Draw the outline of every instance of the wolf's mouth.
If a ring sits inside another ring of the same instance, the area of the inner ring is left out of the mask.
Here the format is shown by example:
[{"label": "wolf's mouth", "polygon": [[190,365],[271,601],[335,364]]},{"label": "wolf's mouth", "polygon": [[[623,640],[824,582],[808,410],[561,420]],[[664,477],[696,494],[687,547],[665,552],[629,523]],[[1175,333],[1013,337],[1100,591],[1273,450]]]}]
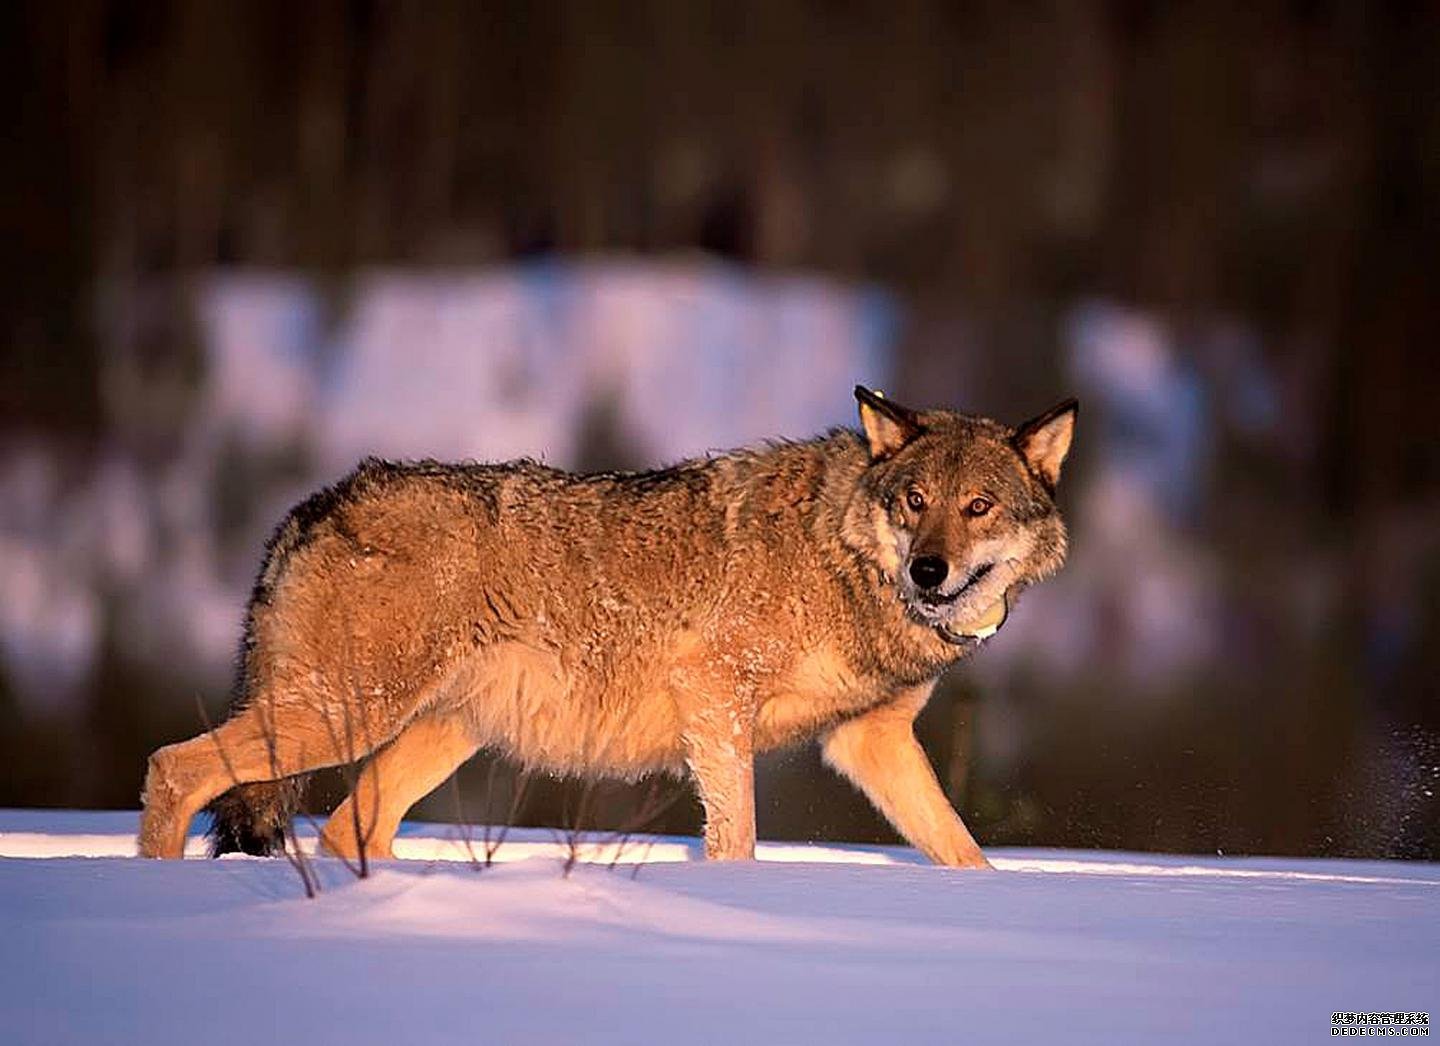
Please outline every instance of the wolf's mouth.
[{"label": "wolf's mouth", "polygon": [[[1022,584],[1014,560],[985,562],[973,568],[956,591],[948,595],[929,593],[915,593],[911,609],[916,618],[932,629],[946,642],[959,646],[968,646],[993,636],[1006,623],[1017,584]],[[1006,568],[997,572],[996,567]]]},{"label": "wolf's mouth", "polygon": [[957,628],[938,623],[933,625],[941,638],[950,643],[960,645],[985,639],[995,634],[1006,621],[1009,614],[1009,594],[1008,591],[977,618]]},{"label": "wolf's mouth", "polygon": [[966,578],[963,584],[950,594],[943,594],[937,591],[920,591],[917,595],[918,600],[928,606],[933,607],[948,605],[955,602],[994,569],[995,563],[989,562],[974,568]]}]

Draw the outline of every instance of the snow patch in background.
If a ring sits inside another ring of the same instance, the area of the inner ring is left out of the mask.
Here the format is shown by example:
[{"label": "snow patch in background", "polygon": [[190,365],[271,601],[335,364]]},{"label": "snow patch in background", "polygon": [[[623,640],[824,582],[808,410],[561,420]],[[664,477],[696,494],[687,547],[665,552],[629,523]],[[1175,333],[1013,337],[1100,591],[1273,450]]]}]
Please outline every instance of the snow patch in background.
[{"label": "snow patch in background", "polygon": [[[396,272],[365,273],[353,284],[354,305],[319,358],[335,360],[325,374],[313,423],[325,470],[344,470],[364,455],[504,460],[531,455],[568,467],[584,460],[582,422],[597,405],[615,409],[620,435],[646,465],[727,449],[778,435],[801,438],[852,420],[851,387],[859,380],[881,381],[889,372],[898,315],[889,297],[875,290],[850,290],[820,279],[743,274],[725,265],[668,266],[614,261],[588,264],[541,263],[480,274],[445,276]],[[223,314],[236,306],[225,283],[210,290],[210,309]],[[304,325],[313,308],[289,295],[276,295]],[[221,323],[215,329],[247,331],[257,325]]]}]

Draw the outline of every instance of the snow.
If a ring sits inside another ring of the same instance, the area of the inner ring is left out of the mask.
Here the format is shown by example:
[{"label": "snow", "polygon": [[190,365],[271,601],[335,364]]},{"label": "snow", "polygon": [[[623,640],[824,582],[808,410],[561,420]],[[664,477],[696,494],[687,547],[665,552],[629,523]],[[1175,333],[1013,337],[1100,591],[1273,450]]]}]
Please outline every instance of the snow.
[{"label": "snow", "polygon": [[394,860],[359,882],[336,860],[315,861],[325,889],[308,902],[290,865],[278,860],[147,862],[132,859],[135,814],[4,810],[0,815],[0,1033],[6,1042],[514,1042],[1214,1042],[1219,1038],[1298,1043],[1328,1039],[1332,1012],[1435,1010],[1440,983],[1440,866],[1416,863],[1179,857],[1070,851],[995,850],[993,874],[935,869],[904,848],[762,844],[758,863],[705,864],[694,840],[643,838],[617,848],[586,844],[571,875],[562,875],[563,840],[543,829],[514,831],[488,871],[467,864],[460,833],[446,826],[407,824]]}]

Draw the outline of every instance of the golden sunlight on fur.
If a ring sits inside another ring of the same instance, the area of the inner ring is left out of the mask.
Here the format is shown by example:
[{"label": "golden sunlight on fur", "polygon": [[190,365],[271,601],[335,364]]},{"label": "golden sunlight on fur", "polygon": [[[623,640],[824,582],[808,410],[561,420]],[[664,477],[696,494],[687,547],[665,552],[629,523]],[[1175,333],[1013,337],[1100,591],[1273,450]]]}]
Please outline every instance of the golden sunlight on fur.
[{"label": "golden sunlight on fur", "polygon": [[363,763],[354,790],[323,829],[323,844],[335,854],[385,856],[404,813],[481,747],[502,751],[526,766],[564,774],[634,778],[657,772],[690,773],[704,805],[706,853],[719,858],[751,857],[755,840],[753,762],[756,752],[819,737],[827,761],[856,784],[910,842],[941,863],[981,867],[986,860],[937,783],[911,727],[941,672],[980,645],[955,629],[1013,603],[1022,589],[1059,569],[1066,541],[1052,492],[1072,436],[1075,407],[1067,403],[1015,431],[994,421],[943,411],[916,412],[859,388],[863,434],[841,429],[813,440],[732,453],[655,472],[572,475],[528,462],[494,465],[397,464],[373,460],[291,511],[272,539],[246,615],[246,640],[232,715],[212,731],[157,751],[150,759],[139,847],[146,856],[179,857],[190,820],[208,804],[215,815],[214,848],[274,852],[304,774],[326,766]]}]

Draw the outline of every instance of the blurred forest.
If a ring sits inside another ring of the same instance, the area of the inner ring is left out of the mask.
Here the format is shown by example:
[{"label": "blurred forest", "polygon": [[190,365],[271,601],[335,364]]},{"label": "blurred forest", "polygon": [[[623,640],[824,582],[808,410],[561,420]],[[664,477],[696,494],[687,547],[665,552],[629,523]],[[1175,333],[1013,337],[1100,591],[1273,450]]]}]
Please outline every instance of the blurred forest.
[{"label": "blurred forest", "polygon": [[[422,272],[488,269],[556,258],[714,259],[747,273],[814,273],[843,287],[883,287],[903,313],[887,393],[1018,421],[1074,391],[1086,406],[1061,501],[1073,512],[1076,575],[1026,599],[1031,627],[947,678],[920,731],[952,796],[983,843],[1440,858],[1440,441],[1435,434],[1440,285],[1440,6],[1425,3],[867,2],[860,0],[674,3],[17,0],[0,8],[0,78],[12,105],[0,171],[0,465],[42,445],[59,495],[115,449],[158,476],[179,452],[206,377],[192,294],[205,273],[259,270],[306,274],[343,317],[361,273],[379,266]],[[147,751],[198,729],[197,692],[214,714],[224,705],[223,666],[186,665],[133,638],[127,585],[101,585],[100,648],[69,706],[22,701],[12,669],[0,663],[0,804],[134,806]],[[768,760],[760,788],[762,834],[889,840],[884,824],[807,750]],[[1205,642],[1171,664],[1147,638],[1141,574],[1152,560],[1200,594]],[[212,498],[243,516],[256,488],[313,481],[312,464],[283,457],[236,460]],[[0,575],[14,572],[53,519],[0,504]],[[520,819],[544,824],[574,805],[571,786],[545,781],[531,789]],[[1158,508],[1134,509],[1111,481],[1146,453]],[[651,465],[622,441],[596,441],[585,465]],[[485,816],[483,757],[460,775],[467,816]],[[1174,459],[1156,453],[1183,404],[1198,404]],[[599,796],[600,818],[619,823],[636,793],[616,786]],[[256,565],[264,520],[236,531],[236,559]],[[681,801],[656,827],[693,831],[699,810]],[[1170,380],[1125,395],[1117,366]],[[456,798],[442,789],[425,811],[450,818]],[[1056,652],[1080,622],[1088,637],[1080,653]]]}]

